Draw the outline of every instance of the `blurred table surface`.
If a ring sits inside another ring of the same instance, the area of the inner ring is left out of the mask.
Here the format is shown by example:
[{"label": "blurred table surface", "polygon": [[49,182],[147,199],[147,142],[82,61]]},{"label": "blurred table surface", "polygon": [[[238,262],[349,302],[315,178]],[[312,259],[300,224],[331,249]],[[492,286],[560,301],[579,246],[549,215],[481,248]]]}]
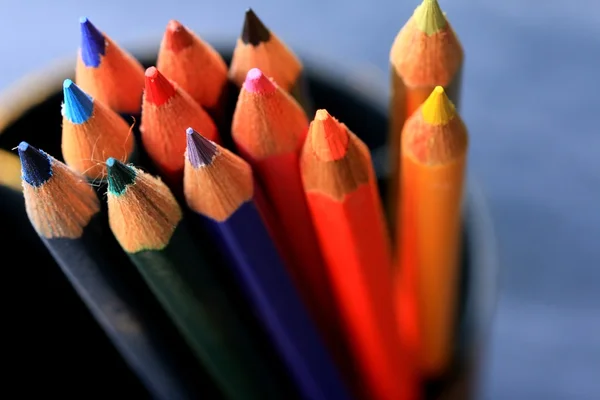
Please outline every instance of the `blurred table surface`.
[{"label": "blurred table surface", "polygon": [[[600,399],[600,128],[596,119],[600,113],[600,2],[596,0],[569,2],[565,0],[440,0],[466,51],[461,110],[471,133],[470,171],[481,182],[489,200],[499,242],[501,262],[501,290],[488,359],[482,399],[513,400],[561,399],[592,400]],[[229,1],[89,1],[3,0],[0,6],[0,52],[2,59],[0,90],[21,77],[61,56],[73,55],[79,43],[78,18],[85,15],[121,45],[149,37],[159,38],[170,18],[178,19],[202,35],[234,37],[239,33],[245,9],[250,5],[268,26],[299,53],[341,61],[349,71],[386,86],[388,75],[388,50],[394,37],[419,1],[363,0],[286,1],[282,0]]]}]

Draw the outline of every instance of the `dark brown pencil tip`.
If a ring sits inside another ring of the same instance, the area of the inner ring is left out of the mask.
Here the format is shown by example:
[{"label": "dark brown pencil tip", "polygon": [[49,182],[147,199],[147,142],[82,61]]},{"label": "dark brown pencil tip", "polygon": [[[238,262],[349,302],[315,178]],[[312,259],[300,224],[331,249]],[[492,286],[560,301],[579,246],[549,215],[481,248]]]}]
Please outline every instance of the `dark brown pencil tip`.
[{"label": "dark brown pencil tip", "polygon": [[242,31],[241,39],[245,44],[249,44],[253,46],[257,46],[261,43],[269,41],[271,35],[269,30],[267,28],[250,8],[246,11],[244,25]]}]

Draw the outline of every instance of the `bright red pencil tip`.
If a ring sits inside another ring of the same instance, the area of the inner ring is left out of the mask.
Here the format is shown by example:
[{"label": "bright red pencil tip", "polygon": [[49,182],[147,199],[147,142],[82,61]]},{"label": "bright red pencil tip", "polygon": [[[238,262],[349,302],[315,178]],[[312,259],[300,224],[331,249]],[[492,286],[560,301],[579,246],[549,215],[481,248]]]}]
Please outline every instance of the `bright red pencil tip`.
[{"label": "bright red pencil tip", "polygon": [[156,67],[150,67],[145,72],[145,100],[156,105],[161,105],[167,102],[175,93],[175,88],[168,79],[161,74]]},{"label": "bright red pencil tip", "polygon": [[192,34],[179,22],[175,20],[172,20],[168,23],[164,38],[165,42],[165,46],[170,50],[176,52],[180,51],[192,45],[193,41]]},{"label": "bright red pencil tip", "polygon": [[270,93],[276,90],[276,88],[274,84],[269,78],[265,76],[261,70],[257,68],[252,68],[254,69],[249,70],[244,83],[244,87],[246,91],[256,93]]}]

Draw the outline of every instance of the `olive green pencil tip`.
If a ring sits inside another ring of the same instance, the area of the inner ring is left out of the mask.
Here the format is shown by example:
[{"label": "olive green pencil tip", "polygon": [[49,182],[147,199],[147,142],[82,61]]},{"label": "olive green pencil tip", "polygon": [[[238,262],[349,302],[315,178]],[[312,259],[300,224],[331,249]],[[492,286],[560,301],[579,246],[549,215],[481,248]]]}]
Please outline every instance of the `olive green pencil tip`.
[{"label": "olive green pencil tip", "polygon": [[135,182],[136,176],[136,171],[132,167],[128,166],[116,159],[111,157],[106,160],[108,179],[108,191],[112,194],[117,196],[123,194],[127,187]]},{"label": "olive green pencil tip", "polygon": [[444,14],[441,9],[437,0],[424,0],[415,10],[413,15],[414,21],[418,29],[428,35],[431,35],[440,31],[446,26],[447,22]]}]

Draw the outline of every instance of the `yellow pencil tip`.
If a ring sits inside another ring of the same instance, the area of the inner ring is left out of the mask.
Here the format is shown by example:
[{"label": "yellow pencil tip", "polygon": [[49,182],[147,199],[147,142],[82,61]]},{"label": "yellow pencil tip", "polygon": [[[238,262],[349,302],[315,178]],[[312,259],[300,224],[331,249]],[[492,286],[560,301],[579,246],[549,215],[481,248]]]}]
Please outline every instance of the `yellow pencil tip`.
[{"label": "yellow pencil tip", "polygon": [[455,108],[453,104],[447,96],[443,87],[438,85],[423,104],[421,110],[423,118],[426,122],[432,125],[444,125],[454,118],[456,114]]},{"label": "yellow pencil tip", "polygon": [[413,17],[417,28],[426,34],[431,35],[443,29],[446,25],[446,19],[444,14],[441,9],[437,0],[424,0],[415,10]]}]

